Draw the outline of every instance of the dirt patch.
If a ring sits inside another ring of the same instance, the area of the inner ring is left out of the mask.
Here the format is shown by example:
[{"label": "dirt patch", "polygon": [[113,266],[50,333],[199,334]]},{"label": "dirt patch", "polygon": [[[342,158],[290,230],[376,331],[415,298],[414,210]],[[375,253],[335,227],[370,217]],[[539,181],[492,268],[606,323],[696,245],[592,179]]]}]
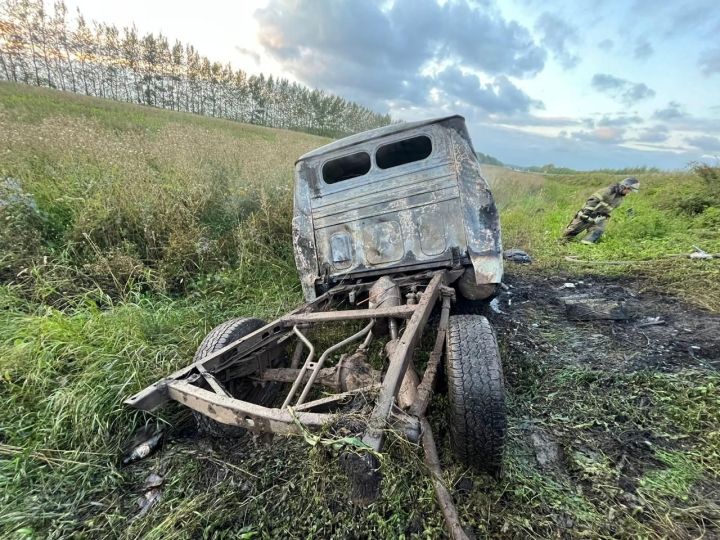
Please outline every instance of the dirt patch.
[{"label": "dirt patch", "polygon": [[[507,290],[503,290],[488,313],[501,336],[507,336],[508,345],[515,350],[537,350],[541,361],[574,364],[590,368],[625,372],[646,369],[665,371],[693,368],[720,369],[720,316],[683,303],[679,298],[644,291],[643,283],[605,278],[567,279],[562,277],[529,279],[524,278],[509,278]],[[631,316],[618,320],[577,321],[567,318],[566,299],[578,297],[609,303],[620,302],[630,307]]]},{"label": "dirt patch", "polygon": [[[492,306],[484,309],[496,328],[503,352],[506,376],[511,387],[519,392],[518,401],[527,406],[537,395],[548,410],[532,410],[532,414],[559,415],[552,407],[579,408],[583,396],[593,396],[594,406],[573,426],[556,426],[553,433],[526,433],[540,463],[547,458],[543,439],[565,440],[568,446],[578,445],[578,434],[611,457],[620,469],[629,469],[637,475],[659,463],[653,457],[657,449],[675,449],[679,445],[667,433],[651,430],[643,417],[652,414],[653,402],[649,386],[629,381],[625,383],[623,377],[635,374],[670,374],[688,371],[716,372],[720,366],[720,316],[687,305],[677,298],[644,291],[642,283],[593,278],[573,281],[560,276],[551,278],[511,278]],[[569,319],[565,300],[569,297],[627,305],[632,316],[614,320],[581,321]],[[566,395],[564,402],[551,399],[554,394]],[[531,424],[538,418],[526,417],[522,422]]]}]

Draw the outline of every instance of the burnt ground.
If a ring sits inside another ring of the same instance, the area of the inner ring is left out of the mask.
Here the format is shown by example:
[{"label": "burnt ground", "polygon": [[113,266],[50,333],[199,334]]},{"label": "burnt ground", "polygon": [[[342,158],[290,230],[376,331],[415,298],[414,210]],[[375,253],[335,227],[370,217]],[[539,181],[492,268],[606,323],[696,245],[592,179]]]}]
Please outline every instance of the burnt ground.
[{"label": "burnt ground", "polygon": [[[506,345],[516,352],[522,354],[535,349],[538,360],[545,363],[574,364],[585,368],[626,372],[647,369],[661,371],[673,371],[681,369],[720,369],[720,316],[686,304],[679,298],[646,291],[643,283],[604,277],[588,277],[583,279],[558,277],[546,278],[511,277],[506,284],[508,288],[501,293],[486,314],[493,322]],[[609,305],[620,304],[627,319],[584,321],[570,320],[567,315],[566,300],[599,300]]]},{"label": "burnt ground", "polygon": [[[505,475],[506,486],[481,524],[474,527],[476,533],[501,536],[576,537],[720,537],[720,463],[717,430],[720,423],[719,375],[720,361],[720,316],[686,304],[679,298],[652,292],[644,282],[604,277],[524,276],[509,276],[506,287],[491,305],[481,310],[495,325],[502,353],[509,399],[510,422]],[[568,300],[615,306],[622,320],[571,321],[566,304]],[[459,500],[465,515],[484,499],[471,487]],[[479,481],[467,473],[455,470],[456,486]],[[526,493],[518,496],[518,483]]]}]

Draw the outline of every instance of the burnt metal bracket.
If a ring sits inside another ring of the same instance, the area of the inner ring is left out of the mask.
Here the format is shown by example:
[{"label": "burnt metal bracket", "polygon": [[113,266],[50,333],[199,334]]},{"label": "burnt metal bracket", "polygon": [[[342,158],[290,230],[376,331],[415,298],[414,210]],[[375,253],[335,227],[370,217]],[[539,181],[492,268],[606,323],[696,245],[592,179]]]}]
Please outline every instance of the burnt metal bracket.
[{"label": "burnt metal bracket", "polygon": [[223,396],[230,397],[230,395],[220,383],[212,373],[208,372],[205,368],[203,364],[198,364],[197,368],[199,372],[212,389],[218,394]]},{"label": "burnt metal bracket", "polygon": [[402,306],[383,308],[335,311],[288,315],[282,319],[285,323],[294,324],[313,323],[364,319],[373,318],[399,318],[410,319],[415,311],[416,306],[412,305],[400,305]]}]

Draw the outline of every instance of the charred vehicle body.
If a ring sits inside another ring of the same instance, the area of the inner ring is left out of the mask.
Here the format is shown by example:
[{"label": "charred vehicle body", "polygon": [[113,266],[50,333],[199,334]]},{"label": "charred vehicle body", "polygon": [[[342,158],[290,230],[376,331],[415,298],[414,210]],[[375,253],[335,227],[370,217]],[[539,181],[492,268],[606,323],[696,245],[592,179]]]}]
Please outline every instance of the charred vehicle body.
[{"label": "charred vehicle body", "polygon": [[482,176],[463,118],[454,116],[435,120],[394,125],[342,139],[302,156],[296,164],[295,207],[293,229],[296,260],[306,301],[311,301],[334,285],[349,279],[365,279],[389,273],[407,273],[430,268],[455,268],[462,266],[470,271],[460,283],[463,294],[474,299],[490,296],[503,276],[499,220],[492,196]]},{"label": "charred vehicle body", "polygon": [[[212,331],[201,344],[192,363],[127,399],[126,404],[149,411],[173,400],[193,409],[203,430],[228,436],[244,430],[288,435],[338,423],[349,406],[365,420],[356,429],[366,451],[349,452],[343,456],[357,502],[370,501],[377,495],[379,476],[375,452],[381,451],[386,430],[391,428],[424,445],[429,465],[436,451],[425,413],[443,365],[449,400],[449,427],[456,456],[468,464],[490,472],[499,472],[506,427],[502,369],[494,330],[483,316],[454,314],[457,295],[474,300],[490,299],[501,281],[503,268],[498,215],[462,117],[455,116],[419,122],[396,124],[339,140],[302,156],[296,163],[293,230],[294,253],[306,303],[270,324],[247,318],[229,320]],[[416,371],[414,357],[424,330],[435,338],[421,374]],[[317,345],[338,332],[329,325],[337,325],[348,334],[322,350]],[[435,478],[440,500],[441,479]],[[362,395],[362,406],[352,406]]]}]

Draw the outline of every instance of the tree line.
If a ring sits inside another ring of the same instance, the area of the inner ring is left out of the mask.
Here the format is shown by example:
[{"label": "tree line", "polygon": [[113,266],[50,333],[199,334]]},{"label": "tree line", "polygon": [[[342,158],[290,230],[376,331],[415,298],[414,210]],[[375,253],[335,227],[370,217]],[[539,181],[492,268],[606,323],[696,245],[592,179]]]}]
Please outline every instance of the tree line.
[{"label": "tree line", "polygon": [[112,25],[96,22],[88,23],[79,11],[72,21],[63,0],[56,1],[50,11],[43,0],[0,0],[0,79],[53,88],[93,96],[279,128],[297,130],[330,137],[337,137],[390,124],[391,118],[335,95],[272,76],[250,75],[227,64],[212,61],[198,52],[192,45],[176,41],[172,43],[162,34],[139,34],[135,27],[119,29]]}]

